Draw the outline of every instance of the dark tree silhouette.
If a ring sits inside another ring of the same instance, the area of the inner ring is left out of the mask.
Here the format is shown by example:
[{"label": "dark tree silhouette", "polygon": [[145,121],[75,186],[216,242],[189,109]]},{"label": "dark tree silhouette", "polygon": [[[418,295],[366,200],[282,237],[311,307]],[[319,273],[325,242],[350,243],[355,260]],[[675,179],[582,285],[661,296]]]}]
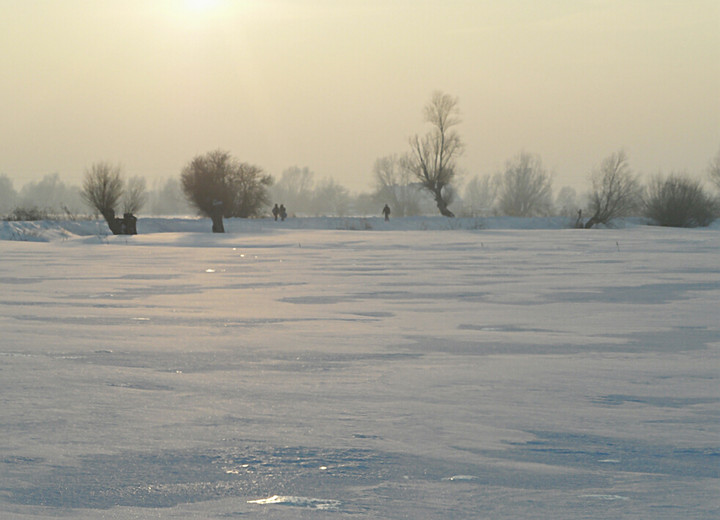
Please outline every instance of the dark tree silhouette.
[{"label": "dark tree silhouette", "polygon": [[593,187],[590,197],[589,208],[592,215],[584,226],[587,230],[597,224],[607,224],[611,219],[628,216],[641,207],[642,201],[642,188],[637,177],[631,171],[629,167],[627,157],[624,151],[619,151],[604,159],[599,169],[593,172],[591,179]]},{"label": "dark tree silhouette", "polygon": [[103,216],[113,234],[118,234],[122,233],[121,223],[115,217],[115,210],[124,192],[124,184],[121,175],[121,167],[112,165],[106,162],[95,162],[86,170],[81,193],[82,198],[93,208]]},{"label": "dark tree silhouette", "polygon": [[263,206],[269,203],[267,188],[272,182],[272,177],[263,173],[261,168],[237,161],[227,151],[215,150],[196,157],[186,165],[181,174],[181,185],[186,198],[202,214],[212,219],[212,232],[224,232],[223,217],[247,217],[258,216]]},{"label": "dark tree silhouette", "polygon": [[458,104],[458,99],[438,91],[434,93],[430,102],[424,107],[424,120],[433,126],[430,132],[421,138],[416,135],[410,139],[411,152],[404,158],[403,164],[418,180],[423,188],[431,193],[441,214],[448,217],[455,217],[448,207],[454,195],[452,183],[456,175],[455,159],[462,154],[464,146],[458,134],[451,128],[460,123]]},{"label": "dark tree silhouette", "polygon": [[673,227],[689,227],[708,226],[716,219],[718,210],[716,201],[703,190],[702,183],[685,175],[672,174],[666,178],[656,177],[650,184],[645,202],[645,215],[658,225]]}]

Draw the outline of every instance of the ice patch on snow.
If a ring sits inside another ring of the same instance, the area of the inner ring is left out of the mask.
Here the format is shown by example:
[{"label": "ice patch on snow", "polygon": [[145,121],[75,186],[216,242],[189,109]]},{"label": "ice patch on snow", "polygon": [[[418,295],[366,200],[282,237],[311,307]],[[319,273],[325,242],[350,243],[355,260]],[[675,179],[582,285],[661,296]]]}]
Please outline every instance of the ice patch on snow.
[{"label": "ice patch on snow", "polygon": [[448,481],[466,481],[477,480],[478,478],[477,476],[469,475],[455,475],[453,476],[444,478],[441,480]]},{"label": "ice patch on snow", "polygon": [[622,500],[629,500],[629,498],[624,496],[617,495],[603,494],[589,494],[585,495],[581,495],[580,498],[589,498],[603,500],[611,501]]},{"label": "ice patch on snow", "polygon": [[309,497],[295,496],[274,495],[270,497],[262,499],[248,501],[247,503],[265,505],[282,505],[299,507],[303,507],[322,510],[330,510],[339,508],[341,504],[339,500],[313,498]]}]

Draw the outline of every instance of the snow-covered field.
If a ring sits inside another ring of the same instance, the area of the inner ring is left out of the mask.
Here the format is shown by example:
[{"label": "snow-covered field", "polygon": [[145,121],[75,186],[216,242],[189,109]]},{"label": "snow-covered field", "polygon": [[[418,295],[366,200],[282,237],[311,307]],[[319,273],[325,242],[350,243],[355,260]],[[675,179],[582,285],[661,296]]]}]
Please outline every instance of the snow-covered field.
[{"label": "snow-covered field", "polygon": [[264,220],[227,222],[225,235],[213,235],[208,220],[140,219],[137,237],[112,237],[103,223],[0,223],[0,518],[123,519],[127,518],[630,519],[714,519],[720,517],[720,229],[680,230],[629,224],[623,229],[573,230],[563,220],[425,219],[300,219],[279,223]]}]

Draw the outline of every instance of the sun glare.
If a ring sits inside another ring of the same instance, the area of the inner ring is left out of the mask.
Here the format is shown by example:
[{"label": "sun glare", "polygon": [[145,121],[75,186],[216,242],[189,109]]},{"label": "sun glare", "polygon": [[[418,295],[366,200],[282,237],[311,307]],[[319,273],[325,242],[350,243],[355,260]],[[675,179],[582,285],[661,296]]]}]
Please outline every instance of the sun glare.
[{"label": "sun glare", "polygon": [[221,0],[185,0],[185,4],[186,8],[192,11],[197,12],[207,11],[217,7]]}]

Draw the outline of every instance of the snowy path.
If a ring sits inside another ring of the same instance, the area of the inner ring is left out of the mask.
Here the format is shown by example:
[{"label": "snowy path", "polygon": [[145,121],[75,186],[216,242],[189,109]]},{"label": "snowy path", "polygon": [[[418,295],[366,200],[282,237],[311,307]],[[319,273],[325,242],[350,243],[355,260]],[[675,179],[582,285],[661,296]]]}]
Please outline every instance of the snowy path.
[{"label": "snowy path", "polygon": [[720,231],[638,227],[622,230],[500,230],[346,231],[289,229],[219,235],[189,232],[144,234],[133,237],[75,237],[43,243],[0,241],[0,517],[5,518],[471,518],[587,518],[708,519],[720,516],[720,327],[718,323]]}]

